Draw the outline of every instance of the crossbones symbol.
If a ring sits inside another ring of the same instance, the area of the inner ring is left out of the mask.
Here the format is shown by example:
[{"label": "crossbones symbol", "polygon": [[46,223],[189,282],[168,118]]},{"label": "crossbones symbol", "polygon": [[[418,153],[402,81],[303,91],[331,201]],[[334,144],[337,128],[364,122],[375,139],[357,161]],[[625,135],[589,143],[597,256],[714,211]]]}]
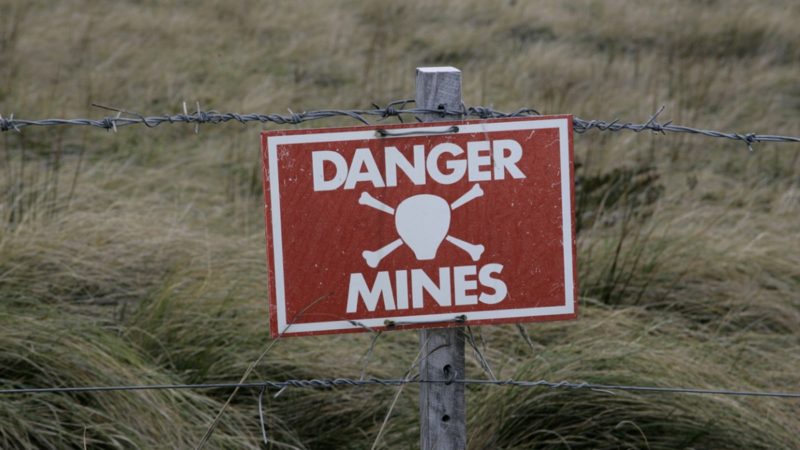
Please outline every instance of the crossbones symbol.
[{"label": "crossbones symbol", "polygon": [[476,198],[481,197],[484,193],[479,184],[474,184],[472,188],[451,204],[439,196],[428,194],[415,195],[407,198],[400,203],[396,209],[387,205],[366,192],[362,192],[359,198],[359,204],[364,205],[394,216],[396,228],[399,238],[375,251],[364,250],[361,255],[370,267],[376,268],[382,259],[398,248],[404,243],[410,247],[418,260],[430,260],[434,258],[441,242],[446,240],[467,253],[473,261],[478,261],[485,249],[483,245],[475,245],[449,235],[450,218],[451,212]]}]

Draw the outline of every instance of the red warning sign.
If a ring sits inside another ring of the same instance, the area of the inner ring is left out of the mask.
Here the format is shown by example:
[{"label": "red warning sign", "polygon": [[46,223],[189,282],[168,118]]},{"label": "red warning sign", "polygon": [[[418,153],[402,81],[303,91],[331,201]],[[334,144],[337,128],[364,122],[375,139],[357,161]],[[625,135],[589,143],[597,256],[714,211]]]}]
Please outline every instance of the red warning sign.
[{"label": "red warning sign", "polygon": [[263,132],[262,142],[270,298],[270,328],[272,336],[354,332],[366,330],[435,327],[475,324],[571,319],[576,317],[577,280],[575,254],[572,116],[544,116],[477,121],[443,122],[343,128]]}]

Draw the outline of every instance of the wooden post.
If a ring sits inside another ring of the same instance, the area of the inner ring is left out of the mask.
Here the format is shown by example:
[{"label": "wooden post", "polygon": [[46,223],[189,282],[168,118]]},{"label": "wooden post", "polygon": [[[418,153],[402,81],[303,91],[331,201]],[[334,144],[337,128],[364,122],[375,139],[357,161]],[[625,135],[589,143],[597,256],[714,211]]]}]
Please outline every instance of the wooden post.
[{"label": "wooden post", "polygon": [[[421,450],[464,450],[466,446],[466,413],[465,386],[461,383],[445,383],[429,384],[423,383],[420,387],[420,416]],[[420,334],[421,356],[420,377],[424,380],[464,379],[465,373],[464,334],[461,327],[453,328],[422,330]],[[417,67],[416,80],[416,107],[435,109],[442,105],[451,110],[460,109],[462,104],[461,85],[461,71],[452,67]],[[444,118],[434,115],[425,115],[418,118],[424,121],[453,120],[452,116]]]}]

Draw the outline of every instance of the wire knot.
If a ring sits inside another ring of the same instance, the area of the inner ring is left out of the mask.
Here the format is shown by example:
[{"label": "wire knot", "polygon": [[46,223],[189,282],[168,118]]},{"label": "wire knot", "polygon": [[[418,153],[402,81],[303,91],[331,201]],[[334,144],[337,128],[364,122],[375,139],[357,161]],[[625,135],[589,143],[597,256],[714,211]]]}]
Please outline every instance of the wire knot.
[{"label": "wire knot", "polygon": [[659,115],[664,111],[665,107],[663,104],[649,119],[639,130],[635,130],[633,131],[638,132],[644,129],[649,129],[655,132],[664,132],[662,126],[656,121]]},{"label": "wire knot", "polygon": [[476,116],[482,119],[490,118],[494,117],[494,113],[491,108],[480,106],[476,106],[478,107],[473,107],[469,108],[469,114]]},{"label": "wire knot", "polygon": [[21,132],[19,128],[14,120],[14,116],[12,113],[8,118],[4,118],[0,114],[0,131],[4,131],[13,130],[17,132]]},{"label": "wire knot", "polygon": [[594,120],[585,121],[580,119],[573,119],[573,127],[574,131],[580,134],[584,133],[588,131],[597,126],[596,121]]},{"label": "wire knot", "polygon": [[303,118],[301,114],[296,114],[298,113],[291,112],[291,114],[288,118],[287,122],[295,125],[299,124],[303,122]]},{"label": "wire knot", "polygon": [[106,129],[107,131],[115,128],[115,122],[113,118],[109,117],[106,117],[102,119],[101,124],[102,128]]},{"label": "wire knot", "polygon": [[384,118],[395,116],[399,116],[399,112],[398,111],[395,107],[391,106],[387,106],[384,111],[382,115],[383,119]]},{"label": "wire knot", "polygon": [[408,103],[415,103],[415,99],[403,99],[401,100],[396,100],[388,103],[386,107],[382,108],[374,103],[372,105],[382,118],[380,119],[385,119],[391,117],[398,117],[399,121],[403,124],[402,113]]},{"label": "wire knot", "polygon": [[195,116],[195,121],[198,123],[202,123],[200,124],[206,123],[209,121],[209,117],[207,113],[204,111],[198,110]]},{"label": "wire knot", "polygon": [[744,135],[737,135],[738,138],[745,142],[747,146],[749,151],[752,152],[754,151],[752,144],[758,142],[757,135],[754,133],[748,133]]}]

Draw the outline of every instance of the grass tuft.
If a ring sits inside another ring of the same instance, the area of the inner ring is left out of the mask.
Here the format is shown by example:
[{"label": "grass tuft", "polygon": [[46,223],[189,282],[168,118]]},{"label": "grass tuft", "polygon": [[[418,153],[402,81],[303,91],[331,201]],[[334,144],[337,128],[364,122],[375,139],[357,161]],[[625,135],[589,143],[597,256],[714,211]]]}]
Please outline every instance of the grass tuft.
[{"label": "grass tuft", "polygon": [[[414,67],[427,64],[456,65],[464,72],[464,101],[510,111],[523,107],[602,120],[641,121],[665,105],[659,120],[718,130],[800,135],[798,4],[787,0],[636,3],[617,1],[410,1],[388,5],[359,0],[322,6],[311,0],[283,4],[127,2],[109,6],[83,0],[53,3],[0,0],[0,114],[22,118],[103,116],[93,103],[149,114],[179,113],[183,102],[207,109],[247,112],[366,107],[412,96]],[[0,388],[237,381],[272,341],[268,338],[264,230],[257,126],[200,126],[126,127],[115,133],[76,128],[29,128],[0,136]],[[800,275],[800,149],[790,144],[760,144],[751,152],[739,143],[691,136],[594,132],[575,137],[581,317],[576,322],[525,324],[526,339],[515,326],[476,327],[477,344],[498,378],[795,392],[800,382]],[[797,448],[800,408],[796,400],[486,387],[468,388],[469,448],[674,449]],[[0,400],[0,448],[194,448],[231,392],[223,390],[3,396]],[[405,386],[378,439],[396,388],[291,389],[265,397],[265,417],[274,448],[311,449],[418,448],[417,387]],[[369,334],[286,339],[275,343],[248,379],[400,377],[409,370],[419,350],[416,332],[382,334],[371,353]],[[242,390],[223,414],[207,448],[263,448],[255,391]],[[467,377],[486,377],[481,361],[468,350]],[[302,126],[353,125],[341,119]]]}]

